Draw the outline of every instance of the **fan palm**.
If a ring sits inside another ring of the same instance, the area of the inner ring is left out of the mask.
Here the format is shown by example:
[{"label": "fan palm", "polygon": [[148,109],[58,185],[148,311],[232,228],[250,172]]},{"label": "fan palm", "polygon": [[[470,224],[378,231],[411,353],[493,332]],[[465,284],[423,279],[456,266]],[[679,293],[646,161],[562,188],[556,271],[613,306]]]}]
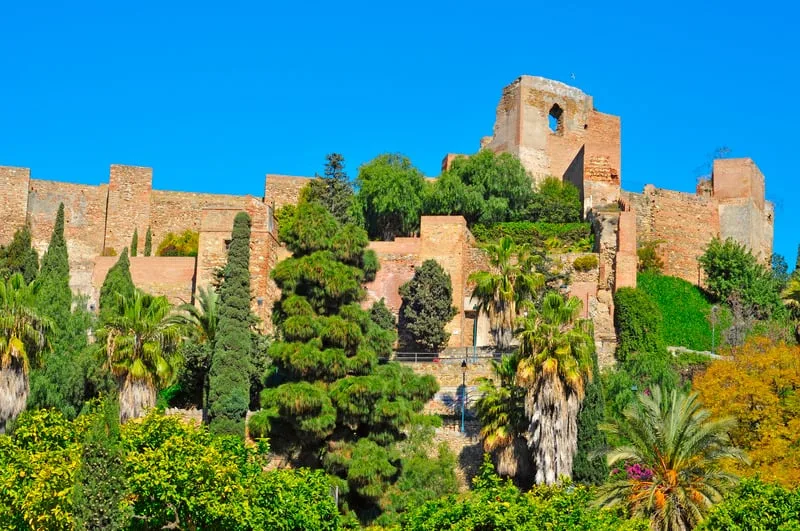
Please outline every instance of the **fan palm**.
[{"label": "fan palm", "polygon": [[207,399],[209,387],[209,381],[208,376],[214,344],[219,316],[219,296],[212,287],[198,289],[197,304],[182,304],[173,315],[171,321],[182,327],[188,337],[194,338],[197,343],[202,346],[198,355],[192,357],[187,354],[186,364],[188,369],[202,380],[202,405],[204,422],[207,422]]},{"label": "fan palm", "polygon": [[799,278],[793,274],[788,281],[781,295],[784,305],[788,308],[797,323],[796,325],[795,334],[800,337],[800,315],[800,278]]},{"label": "fan palm", "polygon": [[518,384],[526,387],[525,412],[529,423],[527,436],[534,468],[534,479],[537,484],[554,484],[562,475],[571,478],[573,460],[577,450],[577,418],[584,395],[584,383],[591,378],[592,356],[594,346],[590,321],[577,318],[581,308],[581,301],[574,297],[567,299],[557,292],[549,292],[543,298],[541,310],[530,308],[527,314],[520,319],[521,328],[518,334],[520,342],[520,360],[517,375]]},{"label": "fan palm", "polygon": [[6,421],[16,417],[25,407],[29,390],[28,373],[35,360],[34,356],[48,346],[47,335],[53,327],[50,320],[38,314],[35,308],[35,299],[38,289],[38,283],[27,284],[19,272],[4,281],[0,280],[0,433],[4,433]]},{"label": "fan palm", "polygon": [[481,434],[484,450],[493,454],[497,472],[502,476],[513,478],[518,485],[526,485],[531,475],[531,465],[525,437],[527,426],[524,410],[525,389],[516,385],[516,374],[520,356],[514,355],[504,357],[501,361],[492,361],[492,370],[498,381],[497,385],[492,378],[482,378],[479,382],[479,390],[481,397],[476,403],[476,412],[481,424]]},{"label": "fan palm", "polygon": [[181,338],[180,328],[170,317],[171,307],[165,297],[156,297],[137,291],[131,297],[118,296],[118,314],[110,318],[97,333],[97,342],[107,360],[107,364],[113,375],[118,379],[119,387],[120,417],[122,421],[142,416],[147,410],[155,405],[157,390],[169,385],[174,379],[182,360],[177,348]]},{"label": "fan palm", "polygon": [[745,460],[744,453],[730,445],[728,433],[735,423],[732,419],[711,420],[709,411],[703,409],[695,393],[688,394],[674,390],[664,395],[659,387],[651,389],[651,396],[640,394],[637,400],[627,406],[619,419],[600,428],[617,435],[630,443],[610,451],[607,456],[609,466],[619,463],[628,463],[627,478],[610,482],[601,488],[598,503],[603,506],[626,505],[632,515],[650,518],[652,527],[659,530],[681,531],[691,529],[703,520],[711,507],[722,499],[725,493],[737,483],[737,478],[721,470],[720,461],[726,459]]},{"label": "fan palm", "polygon": [[510,347],[518,307],[521,302],[530,298],[535,290],[544,285],[544,275],[535,271],[535,262],[527,247],[523,245],[516,245],[510,237],[504,237],[496,244],[487,244],[484,249],[487,254],[491,271],[478,271],[469,275],[469,282],[476,284],[471,295],[478,302],[477,310],[486,312],[489,317],[496,345],[502,349]]}]

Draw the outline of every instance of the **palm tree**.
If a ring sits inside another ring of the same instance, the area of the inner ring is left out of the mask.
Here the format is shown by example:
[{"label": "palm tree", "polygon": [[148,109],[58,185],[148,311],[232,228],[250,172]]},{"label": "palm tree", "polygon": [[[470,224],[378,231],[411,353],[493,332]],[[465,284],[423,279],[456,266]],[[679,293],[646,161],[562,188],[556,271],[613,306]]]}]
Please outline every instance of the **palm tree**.
[{"label": "palm tree", "polygon": [[573,461],[577,448],[577,419],[584,392],[585,382],[591,379],[592,357],[594,346],[591,324],[588,320],[578,319],[582,302],[573,296],[567,300],[556,291],[545,294],[540,311],[531,307],[526,315],[520,319],[521,328],[519,332],[521,358],[517,374],[518,384],[526,387],[525,410],[529,423],[527,436],[534,467],[534,479],[537,484],[554,484],[562,475],[571,478]]},{"label": "palm tree", "polygon": [[52,328],[51,321],[35,311],[35,299],[39,286],[35,281],[27,285],[21,273],[16,273],[4,281],[0,280],[0,433],[4,433],[6,422],[14,418],[25,408],[29,390],[28,373],[35,360],[34,356],[48,346],[47,335]]},{"label": "palm tree", "polygon": [[630,443],[610,451],[607,456],[609,466],[619,463],[627,463],[626,478],[611,482],[601,487],[598,504],[608,507],[620,504],[626,505],[633,516],[650,518],[652,529],[681,531],[691,529],[704,519],[710,508],[721,499],[738,481],[737,477],[721,470],[720,463],[723,459],[747,460],[743,453],[730,445],[728,431],[736,423],[731,419],[711,420],[709,411],[703,409],[695,393],[689,394],[675,390],[664,395],[659,387],[654,387],[650,396],[643,393],[623,411],[621,418],[600,427],[608,432],[616,434]]},{"label": "palm tree", "polygon": [[800,319],[797,318],[800,316],[800,278],[793,274],[790,278],[781,294],[782,299],[784,304],[789,310],[796,323],[795,335],[800,338]]},{"label": "palm tree", "polygon": [[179,326],[170,319],[171,306],[165,297],[154,297],[137,290],[131,297],[118,296],[118,314],[111,317],[97,333],[97,342],[107,360],[107,365],[119,382],[120,421],[142,416],[147,410],[155,405],[157,390],[169,385],[174,379],[182,360],[177,348],[181,338]]},{"label": "palm tree", "polygon": [[532,474],[530,459],[525,438],[528,423],[524,411],[525,389],[516,384],[516,374],[520,356],[516,354],[503,357],[501,361],[492,361],[492,370],[498,381],[498,386],[492,378],[483,378],[479,380],[479,390],[481,397],[476,403],[476,412],[481,424],[481,434],[484,450],[493,455],[497,472],[502,476],[511,478],[520,486],[527,486]]},{"label": "palm tree", "polygon": [[475,284],[471,297],[478,302],[477,310],[486,312],[490,318],[492,330],[495,337],[495,343],[499,348],[504,349],[510,346],[519,304],[531,297],[535,290],[544,285],[544,276],[535,271],[535,262],[526,245],[515,245],[512,239],[506,236],[496,244],[487,244],[484,249],[487,254],[491,271],[478,271],[470,275],[468,280]]},{"label": "palm tree", "polygon": [[186,359],[187,368],[191,365],[191,369],[202,378],[202,398],[203,422],[207,423],[207,399],[209,387],[208,377],[219,315],[219,294],[211,287],[198,289],[197,304],[184,304],[179,307],[171,319],[185,330],[188,337],[192,337],[202,347],[198,355],[194,356],[187,354]]}]

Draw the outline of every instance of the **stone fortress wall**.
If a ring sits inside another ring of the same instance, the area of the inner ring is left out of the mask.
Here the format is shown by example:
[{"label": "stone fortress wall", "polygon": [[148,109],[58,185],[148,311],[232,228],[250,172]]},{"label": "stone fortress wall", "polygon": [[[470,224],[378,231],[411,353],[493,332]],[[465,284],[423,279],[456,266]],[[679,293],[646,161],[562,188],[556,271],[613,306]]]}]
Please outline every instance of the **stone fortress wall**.
[{"label": "stone fortress wall", "polygon": [[[592,97],[566,84],[538,77],[521,76],[503,90],[497,109],[493,135],[482,139],[479,147],[517,155],[536,183],[550,175],[575,184],[580,191],[586,217],[594,228],[599,267],[586,278],[574,278],[568,290],[584,302],[584,314],[592,318],[601,365],[612,363],[616,340],[613,324],[613,292],[622,286],[636,286],[637,247],[646,241],[660,240],[658,251],[665,263],[665,273],[703,284],[697,259],[713,236],[731,237],[748,246],[765,261],[771,256],[774,208],[764,197],[765,179],[751,159],[714,160],[712,180],[699,182],[696,195],[660,189],[647,185],[642,193],[621,191],[621,118],[596,111]],[[152,229],[154,250],[166,233],[192,229],[200,232],[198,258],[137,257],[130,262],[135,283],[154,293],[167,295],[173,302],[190,302],[198,288],[212,283],[215,269],[224,265],[233,219],[238,211],[247,211],[252,219],[251,263],[253,308],[271,332],[270,311],[279,294],[268,273],[287,252],[277,241],[273,209],[297,202],[300,191],[311,178],[267,174],[262,197],[162,191],[152,189],[152,168],[112,165],[108,184],[91,186],[32,179],[28,168],[0,167],[0,244],[9,243],[15,230],[27,222],[31,225],[35,247],[41,253],[46,249],[59,203],[64,202],[73,290],[88,296],[90,308],[96,303],[99,288],[115,258],[102,255],[128,247],[137,228],[141,251],[148,226]],[[371,243],[382,264],[376,279],[367,286],[369,301],[384,299],[395,313],[400,307],[399,286],[413,277],[414,268],[430,257],[438,261],[451,275],[458,314],[448,326],[452,348],[490,344],[488,321],[474,312],[468,276],[487,265],[462,217],[425,216],[418,237]],[[441,168],[447,170],[456,155],[447,154]]]}]

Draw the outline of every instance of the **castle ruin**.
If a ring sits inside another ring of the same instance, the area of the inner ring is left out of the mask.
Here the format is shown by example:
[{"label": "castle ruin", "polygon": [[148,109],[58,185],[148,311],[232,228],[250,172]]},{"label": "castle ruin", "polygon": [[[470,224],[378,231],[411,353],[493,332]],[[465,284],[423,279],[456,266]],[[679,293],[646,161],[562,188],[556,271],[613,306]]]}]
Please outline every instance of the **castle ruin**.
[{"label": "castle ruin", "polygon": [[[597,270],[586,274],[574,272],[569,292],[584,301],[584,314],[593,319],[601,364],[612,363],[615,344],[612,292],[622,286],[636,286],[637,247],[646,241],[660,241],[658,251],[665,264],[665,272],[701,285],[703,280],[698,258],[713,236],[731,237],[748,247],[763,260],[769,260],[772,250],[774,206],[765,199],[765,178],[751,159],[723,159],[714,161],[711,180],[699,182],[695,195],[647,186],[641,194],[621,190],[621,118],[595,110],[592,97],[565,83],[524,75],[502,90],[492,136],[482,138],[480,148],[517,155],[536,183],[551,175],[574,184],[580,192],[586,218],[591,221],[596,235]],[[132,257],[131,272],[136,285],[152,293],[165,295],[173,302],[191,302],[198,287],[212,283],[215,269],[224,264],[234,215],[245,210],[252,218],[251,263],[253,308],[270,332],[270,311],[279,294],[268,273],[287,252],[278,241],[273,209],[298,201],[299,191],[311,178],[267,174],[262,197],[161,191],[152,189],[152,168],[111,165],[108,184],[93,186],[32,179],[28,168],[0,167],[0,244],[7,244],[23,223],[31,224],[34,245],[41,255],[47,247],[59,203],[63,202],[73,290],[88,297],[88,308],[95,309],[100,287],[110,266],[138,229],[140,250],[149,226],[156,246],[168,232],[199,231],[198,257]],[[419,236],[371,244],[382,264],[376,279],[367,286],[369,300],[384,298],[395,313],[399,308],[398,287],[412,277],[414,268],[427,258],[436,259],[451,275],[458,314],[449,325],[452,347],[482,346],[489,343],[488,322],[474,310],[468,276],[486,265],[462,217],[423,216]],[[448,154],[442,163],[445,171],[456,155]]]}]

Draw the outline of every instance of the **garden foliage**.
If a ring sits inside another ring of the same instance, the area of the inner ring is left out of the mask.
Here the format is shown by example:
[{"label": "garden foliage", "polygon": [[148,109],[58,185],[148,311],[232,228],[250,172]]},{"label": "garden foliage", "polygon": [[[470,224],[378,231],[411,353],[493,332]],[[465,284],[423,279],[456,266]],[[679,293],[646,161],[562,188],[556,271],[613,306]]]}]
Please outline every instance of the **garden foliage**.
[{"label": "garden foliage", "polygon": [[447,346],[451,334],[444,329],[457,313],[457,309],[452,305],[453,291],[450,276],[435,260],[430,259],[423,262],[421,266],[415,269],[413,278],[401,286],[399,291],[402,298],[402,305],[400,311],[400,322],[401,334],[406,333],[412,343],[411,348],[427,351],[437,351]]}]

